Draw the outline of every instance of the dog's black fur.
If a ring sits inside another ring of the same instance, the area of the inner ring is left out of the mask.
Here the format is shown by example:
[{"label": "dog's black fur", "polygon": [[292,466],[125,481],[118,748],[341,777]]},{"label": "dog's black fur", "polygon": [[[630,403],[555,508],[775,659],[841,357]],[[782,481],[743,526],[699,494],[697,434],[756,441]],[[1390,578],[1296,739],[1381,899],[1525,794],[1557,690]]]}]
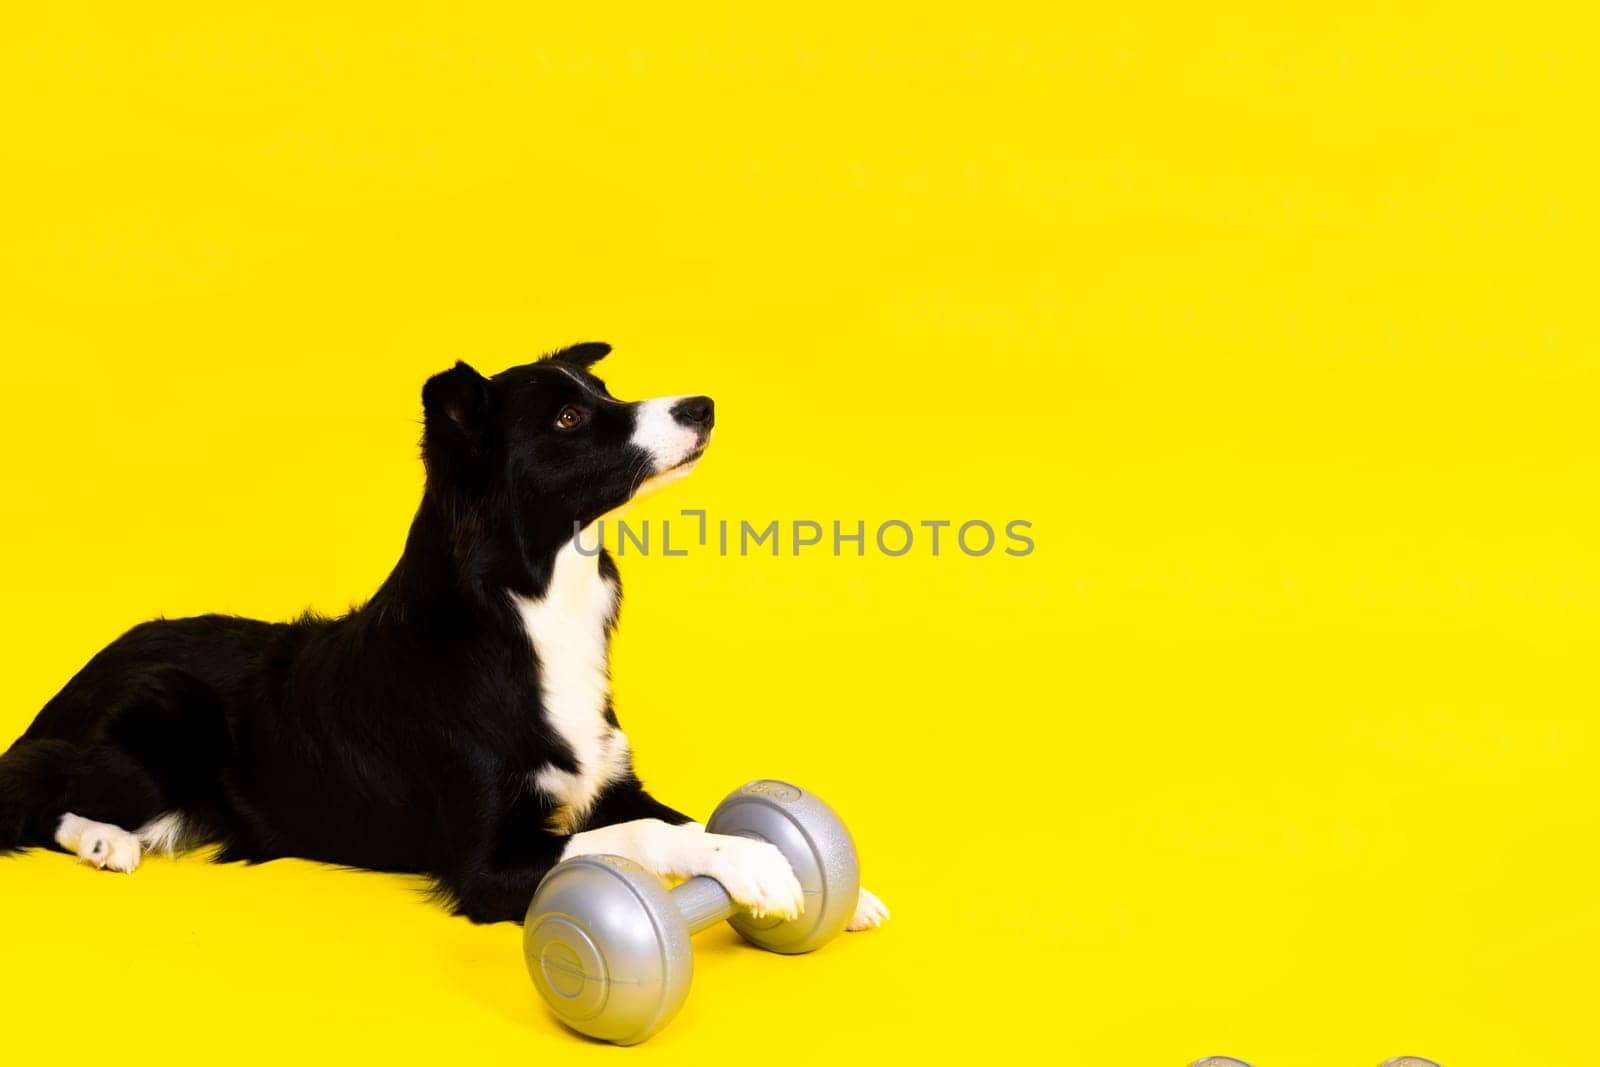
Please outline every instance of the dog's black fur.
[{"label": "dog's black fur", "polygon": [[[47,705],[0,761],[0,849],[55,845],[53,837],[64,812],[132,830],[163,813],[181,812],[190,837],[220,845],[219,859],[257,862],[288,856],[431,876],[459,912],[477,921],[520,920],[539,879],[562,853],[569,836],[553,828],[554,802],[529,783],[541,767],[578,772],[574,753],[546,720],[541,702],[540,665],[510,594],[538,599],[551,581],[556,553],[575,531],[626,501],[652,469],[648,453],[632,442],[636,405],[615,401],[589,369],[610,347],[590,342],[487,378],[463,363],[430,379],[423,390],[426,488],[398,564],[368,604],[342,617],[273,623],[220,615],[142,623],[97,654]],[[689,821],[647,794],[630,765],[603,790],[577,830],[641,818]],[[683,401],[671,414],[709,439],[712,403],[702,396]],[[615,582],[615,563],[602,554],[600,572]],[[579,413],[580,426],[563,428],[567,408]]]}]

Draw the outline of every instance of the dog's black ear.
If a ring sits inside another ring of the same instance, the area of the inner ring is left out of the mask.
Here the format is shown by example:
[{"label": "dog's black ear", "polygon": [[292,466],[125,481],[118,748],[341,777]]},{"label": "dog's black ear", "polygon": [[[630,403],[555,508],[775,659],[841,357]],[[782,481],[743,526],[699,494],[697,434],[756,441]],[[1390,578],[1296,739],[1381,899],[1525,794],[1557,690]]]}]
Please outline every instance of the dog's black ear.
[{"label": "dog's black ear", "polygon": [[431,444],[449,447],[465,445],[475,450],[480,446],[487,428],[490,399],[490,382],[467,363],[458,361],[453,368],[433,376],[424,385],[422,396],[425,419],[425,438]]},{"label": "dog's black ear", "polygon": [[611,345],[603,342],[584,342],[569,346],[551,354],[546,359],[580,368],[588,368],[611,352]]}]

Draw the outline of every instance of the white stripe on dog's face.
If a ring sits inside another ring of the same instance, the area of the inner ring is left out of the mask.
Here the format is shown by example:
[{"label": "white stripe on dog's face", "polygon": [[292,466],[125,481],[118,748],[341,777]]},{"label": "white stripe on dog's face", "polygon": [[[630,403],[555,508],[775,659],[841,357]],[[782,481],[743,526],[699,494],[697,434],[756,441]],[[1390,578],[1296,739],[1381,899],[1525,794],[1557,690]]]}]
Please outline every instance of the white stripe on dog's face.
[{"label": "white stripe on dog's face", "polygon": [[672,396],[641,401],[635,411],[635,429],[631,439],[633,444],[643,449],[652,457],[654,464],[653,473],[661,473],[680,465],[699,448],[702,442],[700,430],[678,420],[671,410],[686,396]]}]

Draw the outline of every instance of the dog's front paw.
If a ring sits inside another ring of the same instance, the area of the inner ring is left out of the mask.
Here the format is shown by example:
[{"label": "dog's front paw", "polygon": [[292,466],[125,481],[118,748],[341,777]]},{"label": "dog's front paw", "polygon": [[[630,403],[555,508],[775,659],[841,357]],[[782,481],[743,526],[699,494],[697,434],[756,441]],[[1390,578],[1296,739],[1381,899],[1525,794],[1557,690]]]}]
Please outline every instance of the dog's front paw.
[{"label": "dog's front paw", "polygon": [[890,918],[889,910],[877,896],[864,888],[860,888],[857,906],[853,916],[846,928],[849,932],[857,932],[878,927]]},{"label": "dog's front paw", "polygon": [[796,919],[805,909],[803,890],[788,861],[776,847],[768,843],[735,836],[707,834],[705,839],[709,847],[705,872],[721,884],[735,902],[757,916],[776,915],[786,919]]}]

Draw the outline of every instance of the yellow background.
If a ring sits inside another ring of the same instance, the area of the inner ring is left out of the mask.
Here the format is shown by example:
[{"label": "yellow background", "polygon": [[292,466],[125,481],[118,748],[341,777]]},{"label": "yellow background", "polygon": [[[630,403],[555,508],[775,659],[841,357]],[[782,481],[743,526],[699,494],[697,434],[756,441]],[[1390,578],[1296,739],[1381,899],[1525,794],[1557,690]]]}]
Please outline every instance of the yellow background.
[{"label": "yellow background", "polygon": [[0,734],[8,741],[92,651],[144,616],[222,610],[276,618],[361,600],[396,559],[419,488],[420,382],[459,357],[492,371],[575,339],[613,341],[605,374],[620,396],[707,391],[720,405],[716,444],[694,479],[640,508],[638,519],[698,506],[734,520],[1032,520],[1034,555],[624,559],[629,596],[614,666],[619,707],[647,781],[667,800],[704,814],[731,785],[764,773],[808,783],[846,813],[894,923],[798,960],[747,951],[725,928],[700,937],[696,990],[673,1028],[623,1054],[566,1036],[533,998],[514,927],[475,928],[421,900],[415,881],[282,861],[256,870],[152,859],[133,877],[99,876],[47,852],[0,862],[0,1005],[9,1062],[385,1059],[725,1061],[1017,1056],[1156,1067],[1223,1052],[1266,1066],[1365,1065],[1410,1052],[1456,1067],[1592,1063],[1596,886],[1597,333],[1594,21],[1571,8],[1423,6],[1051,5],[720,7],[324,4],[44,5],[8,11],[0,44],[0,350],[3,354]]}]

